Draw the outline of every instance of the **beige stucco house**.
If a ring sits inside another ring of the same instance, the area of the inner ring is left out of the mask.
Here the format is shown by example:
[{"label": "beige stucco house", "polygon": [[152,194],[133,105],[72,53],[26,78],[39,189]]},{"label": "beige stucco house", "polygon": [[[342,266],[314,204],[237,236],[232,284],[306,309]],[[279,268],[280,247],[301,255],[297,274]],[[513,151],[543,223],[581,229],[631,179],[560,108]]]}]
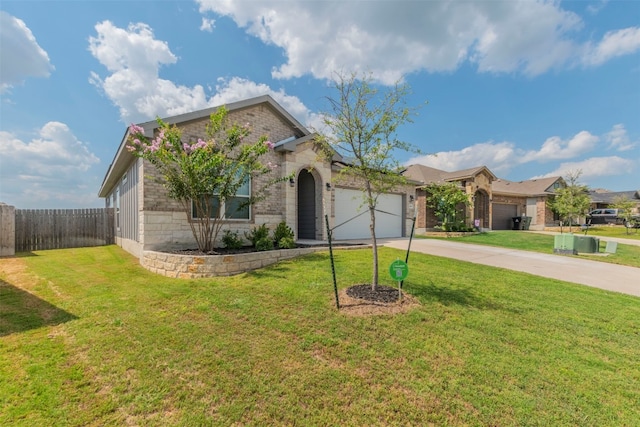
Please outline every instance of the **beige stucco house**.
[{"label": "beige stucco house", "polygon": [[[293,173],[293,179],[272,186],[267,197],[236,217],[224,219],[224,227],[243,233],[260,224],[266,224],[272,229],[283,220],[293,229],[297,239],[325,240],[327,236],[326,215],[335,240],[368,238],[369,234],[368,215],[358,215],[365,209],[362,205],[362,187],[354,183],[337,183],[334,179],[343,160],[337,153],[332,161],[323,160],[315,150],[314,135],[270,96],[266,95],[226,105],[229,121],[250,125],[252,132],[248,142],[253,142],[264,134],[276,145],[265,160],[279,166],[271,172],[277,177],[286,177]],[[157,175],[152,165],[132,155],[126,148],[128,129],[124,135],[99,191],[99,196],[105,198],[107,207],[114,207],[116,211],[116,242],[123,248],[139,257],[144,250],[194,248],[195,244],[189,222],[199,220],[187,215],[176,201],[169,199],[163,186],[153,178]],[[408,235],[411,226],[415,188],[410,185],[380,196],[376,231],[379,237],[398,237]],[[190,141],[205,137],[209,117],[216,107],[166,118],[164,122],[178,126],[182,131],[183,138]],[[138,124],[148,137],[153,137],[158,127],[156,120]],[[252,191],[260,182],[252,182],[247,191]],[[345,226],[335,227],[346,222]]]}]

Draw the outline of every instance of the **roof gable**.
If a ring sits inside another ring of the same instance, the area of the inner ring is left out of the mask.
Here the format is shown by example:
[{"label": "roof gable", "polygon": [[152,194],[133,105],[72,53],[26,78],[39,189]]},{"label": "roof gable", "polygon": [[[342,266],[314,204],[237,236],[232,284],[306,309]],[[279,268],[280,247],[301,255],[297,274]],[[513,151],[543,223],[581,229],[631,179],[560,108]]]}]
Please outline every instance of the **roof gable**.
[{"label": "roof gable", "polygon": [[[261,105],[265,105],[279,118],[294,130],[295,138],[279,142],[281,146],[289,148],[309,139],[313,134],[281,106],[269,94],[257,97],[232,103],[226,104],[226,108],[230,112],[251,108]],[[109,195],[121,177],[135,160],[135,156],[126,149],[127,140],[129,136],[129,131],[127,127],[112,162],[109,166],[98,194],[99,197],[105,197]],[[222,106],[217,106],[188,113],[163,118],[162,121],[171,125],[184,123],[207,118]],[[155,131],[159,126],[156,120],[137,124],[144,129],[144,134],[148,137],[153,137]]]},{"label": "roof gable", "polygon": [[486,166],[482,166],[451,172],[441,170],[420,164],[415,164],[407,167],[404,173],[406,177],[414,181],[420,182],[424,185],[432,183],[441,183],[446,182],[459,181],[473,178],[483,173],[489,176],[491,180],[496,180],[497,178]]},{"label": "roof gable", "polygon": [[565,185],[564,181],[561,177],[557,176],[555,177],[541,178],[515,182],[502,179],[498,179],[492,183],[492,192],[495,194],[508,194],[528,196],[535,196],[553,194],[556,183],[563,186]]}]

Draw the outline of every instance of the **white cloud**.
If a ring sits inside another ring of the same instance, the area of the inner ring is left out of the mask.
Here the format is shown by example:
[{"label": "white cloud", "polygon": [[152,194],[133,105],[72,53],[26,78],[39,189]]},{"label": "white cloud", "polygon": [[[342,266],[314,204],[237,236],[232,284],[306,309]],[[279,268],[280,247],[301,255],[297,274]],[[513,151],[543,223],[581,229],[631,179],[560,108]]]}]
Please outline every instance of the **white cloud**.
[{"label": "white cloud", "polygon": [[28,77],[48,77],[54,68],[51,64],[47,52],[40,47],[31,31],[23,21],[3,11],[0,11],[0,62],[0,93],[4,93],[13,86],[22,82]]},{"label": "white cloud", "polygon": [[600,0],[600,1],[596,3],[592,3],[587,6],[587,10],[590,14],[595,15],[596,15],[606,6],[609,1],[610,0]]},{"label": "white cloud", "polygon": [[415,157],[408,160],[406,164],[421,164],[445,171],[453,171],[480,166],[486,166],[496,174],[508,174],[511,170],[519,165],[534,162],[547,162],[582,157],[587,153],[593,150],[600,139],[586,131],[581,131],[568,140],[562,140],[558,135],[546,139],[538,150],[526,150],[518,148],[516,144],[506,141],[497,143],[489,141],[472,145],[456,151],[448,151],[435,153],[435,155]]},{"label": "white cloud", "polygon": [[217,93],[210,99],[209,104],[214,105],[220,105],[263,95],[269,95],[287,111],[304,125],[312,128],[319,129],[322,125],[321,116],[310,111],[302,102],[299,98],[286,94],[283,89],[276,91],[272,89],[267,85],[236,77],[229,79],[219,79],[218,84],[215,89]]},{"label": "white cloud", "polygon": [[215,27],[215,21],[214,19],[210,19],[203,17],[202,19],[202,23],[200,27],[200,30],[210,32],[212,32],[214,27]]},{"label": "white cloud", "polygon": [[591,179],[601,177],[621,175],[634,172],[632,171],[638,166],[636,161],[615,156],[608,157],[593,157],[581,161],[561,163],[559,167],[553,171],[543,175],[532,177],[532,179],[556,176],[567,176],[570,172],[581,171],[581,179],[587,181]]},{"label": "white cloud", "polygon": [[91,167],[99,163],[99,159],[90,150],[87,144],[77,139],[66,124],[58,122],[48,122],[38,132],[38,136],[26,142],[8,131],[0,131],[0,157],[2,165],[0,169],[0,180],[2,184],[1,196],[4,201],[11,200],[17,207],[28,208],[34,205],[41,205],[45,201],[68,207],[70,203],[59,202],[73,202],[77,205],[84,206],[91,202],[95,205],[97,198],[95,190],[99,185],[99,181],[88,183],[79,178],[82,176],[86,178]]},{"label": "white cloud", "polygon": [[572,158],[583,155],[587,152],[591,151],[600,139],[586,131],[581,131],[569,140],[563,140],[557,136],[549,137],[538,151],[530,151],[523,157],[522,162],[529,162],[534,160],[541,161],[546,161]]},{"label": "white cloud", "polygon": [[634,53],[640,49],[640,27],[631,27],[615,31],[610,31],[606,33],[601,41],[596,46],[588,45],[585,48],[585,52],[583,56],[583,64],[596,66],[617,57]]},{"label": "white cloud", "polygon": [[117,28],[108,20],[96,25],[97,37],[91,37],[89,51],[112,73],[104,79],[94,72],[89,80],[103,91],[119,107],[122,120],[126,123],[152,119],[157,116],[165,117],[269,94],[304,125],[319,127],[321,123],[319,116],[311,112],[297,97],[288,95],[281,89],[276,91],[264,84],[237,77],[226,79],[219,79],[213,95],[207,96],[203,87],[199,85],[192,87],[180,86],[159,77],[160,66],[176,63],[177,59],[166,42],[155,39],[152,29],[144,23],[132,24],[126,29]]},{"label": "white cloud", "polygon": [[520,156],[521,150],[517,150],[514,144],[509,142],[502,142],[498,143],[490,142],[485,142],[466,147],[461,150],[455,151],[439,152],[434,155],[420,156],[409,159],[405,164],[421,164],[445,171],[453,171],[482,166],[486,166],[495,173],[506,173],[517,163]]},{"label": "white cloud", "polygon": [[639,144],[636,142],[631,141],[623,124],[617,124],[613,126],[611,131],[607,133],[604,137],[610,145],[610,147],[618,151],[627,151],[632,149]]},{"label": "white cloud", "polygon": [[96,72],[92,73],[90,80],[93,84],[102,89],[105,93],[119,108],[122,120],[126,122],[137,122],[154,118],[158,116],[169,116],[198,110],[207,107],[207,100],[203,87],[199,85],[192,87],[181,86],[159,77],[160,66],[176,63],[177,58],[170,50],[166,42],[156,40],[150,27],[143,23],[132,24],[126,29],[115,27],[110,21],[103,21],[95,26],[98,36],[89,38],[89,49],[93,56],[112,73],[103,79]]},{"label": "white cloud", "polygon": [[551,1],[446,2],[442,1],[302,2],[197,0],[202,14],[213,13],[233,19],[237,25],[266,43],[282,48],[287,61],[273,69],[273,77],[287,79],[309,74],[317,78],[331,78],[334,71],[371,71],[382,83],[393,83],[407,74],[418,71],[441,72],[453,71],[465,62],[475,63],[480,72],[519,72],[533,76],[558,68],[588,61],[579,59],[581,54],[591,57],[590,64],[596,65],[616,56],[634,52],[637,27],[608,33],[595,50],[577,40],[584,23],[578,15],[562,8],[561,2]]}]

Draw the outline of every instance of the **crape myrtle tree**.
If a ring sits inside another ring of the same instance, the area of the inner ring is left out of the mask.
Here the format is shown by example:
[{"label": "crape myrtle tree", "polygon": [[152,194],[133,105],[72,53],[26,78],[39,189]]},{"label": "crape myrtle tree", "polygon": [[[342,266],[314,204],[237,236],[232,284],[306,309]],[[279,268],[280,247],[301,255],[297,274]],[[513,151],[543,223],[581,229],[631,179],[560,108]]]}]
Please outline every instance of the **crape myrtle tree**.
[{"label": "crape myrtle tree", "polygon": [[588,211],[590,204],[590,198],[588,192],[588,187],[579,183],[579,178],[582,172],[580,171],[570,171],[567,176],[566,180],[567,184],[565,187],[557,189],[554,196],[549,200],[548,204],[552,211],[560,216],[561,224],[568,223],[570,233],[572,230],[572,224],[581,216],[585,215]]},{"label": "crape myrtle tree", "polygon": [[[169,125],[158,118],[159,130],[154,139],[145,137],[143,128],[131,124],[126,148],[135,155],[151,163],[159,172],[159,180],[167,190],[169,198],[179,201],[188,219],[193,215],[197,220],[189,221],[193,235],[201,252],[213,251],[217,237],[226,218],[265,197],[265,190],[272,185],[289,177],[276,177],[273,170],[278,166],[270,162],[264,163],[260,159],[275,146],[264,136],[260,136],[254,144],[246,141],[251,132],[248,125],[229,124],[227,107],[222,106],[211,114],[206,130],[206,140],[184,141],[179,127]],[[250,184],[257,182],[256,178],[269,174],[275,175],[262,180],[264,184],[259,188]],[[247,197],[236,197],[240,189]]]},{"label": "crape myrtle tree", "polygon": [[381,91],[373,85],[373,78],[371,74],[364,74],[361,78],[355,73],[348,75],[336,73],[333,82],[334,96],[328,96],[329,111],[323,113],[325,129],[318,141],[328,159],[336,152],[343,156],[345,163],[336,176],[336,181],[355,181],[362,184],[363,193],[362,204],[368,208],[370,219],[373,259],[372,290],[376,291],[378,284],[378,252],[375,228],[376,224],[376,209],[380,195],[406,183],[406,179],[401,173],[404,168],[396,161],[394,156],[399,151],[420,152],[415,147],[397,138],[397,129],[404,124],[410,122],[417,108],[407,106],[405,99],[410,92],[409,85],[397,83],[386,91]]},{"label": "crape myrtle tree", "polygon": [[457,182],[448,182],[444,183],[431,183],[424,187],[427,194],[426,199],[427,206],[434,209],[434,214],[441,223],[441,227],[443,231],[454,231],[458,228],[462,228],[462,219],[458,218],[458,207],[461,203],[466,206],[470,205],[469,197]]}]

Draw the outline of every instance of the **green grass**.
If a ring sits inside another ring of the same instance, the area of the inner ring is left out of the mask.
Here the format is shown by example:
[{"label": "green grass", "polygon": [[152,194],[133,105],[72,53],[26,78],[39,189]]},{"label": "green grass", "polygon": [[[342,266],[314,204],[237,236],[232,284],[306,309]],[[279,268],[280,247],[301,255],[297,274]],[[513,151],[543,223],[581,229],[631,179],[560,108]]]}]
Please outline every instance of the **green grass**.
[{"label": "green grass", "polygon": [[588,230],[587,235],[590,235],[598,237],[612,237],[629,239],[636,240],[640,240],[640,232],[636,229],[631,229],[627,232],[627,228],[620,226],[593,226]]},{"label": "green grass", "polygon": [[[44,251],[16,260],[0,259],[0,271],[11,262],[27,265],[27,274],[0,274],[0,413],[0,426],[159,425],[532,425],[636,425],[640,415],[640,300],[634,297],[509,271],[419,254],[412,255],[405,290],[419,299],[423,305],[404,315],[354,318],[335,310],[328,254],[321,253],[283,263],[255,272],[227,278],[180,280],[153,275],[139,267],[136,260],[118,248],[110,247]],[[336,251],[339,286],[369,281],[370,251],[366,250]],[[381,271],[403,253],[385,247],[381,251]],[[13,313],[7,322],[4,308]]]},{"label": "green grass", "polygon": [[[553,254],[554,242],[554,236],[524,231],[492,231],[490,232],[470,235],[462,237],[441,237],[443,239],[465,243],[486,245],[544,253]],[[617,249],[615,254],[609,254],[605,256],[594,254],[579,254],[578,257],[587,258],[591,260],[635,267],[640,267],[640,246],[618,244]],[[601,237],[616,237],[606,233],[608,231],[597,228],[589,231],[588,236]],[[600,254],[605,254],[606,242],[600,239],[600,246],[599,250]],[[578,235],[582,235],[579,230],[574,230],[574,234]],[[440,238],[428,236],[424,238]]]}]

